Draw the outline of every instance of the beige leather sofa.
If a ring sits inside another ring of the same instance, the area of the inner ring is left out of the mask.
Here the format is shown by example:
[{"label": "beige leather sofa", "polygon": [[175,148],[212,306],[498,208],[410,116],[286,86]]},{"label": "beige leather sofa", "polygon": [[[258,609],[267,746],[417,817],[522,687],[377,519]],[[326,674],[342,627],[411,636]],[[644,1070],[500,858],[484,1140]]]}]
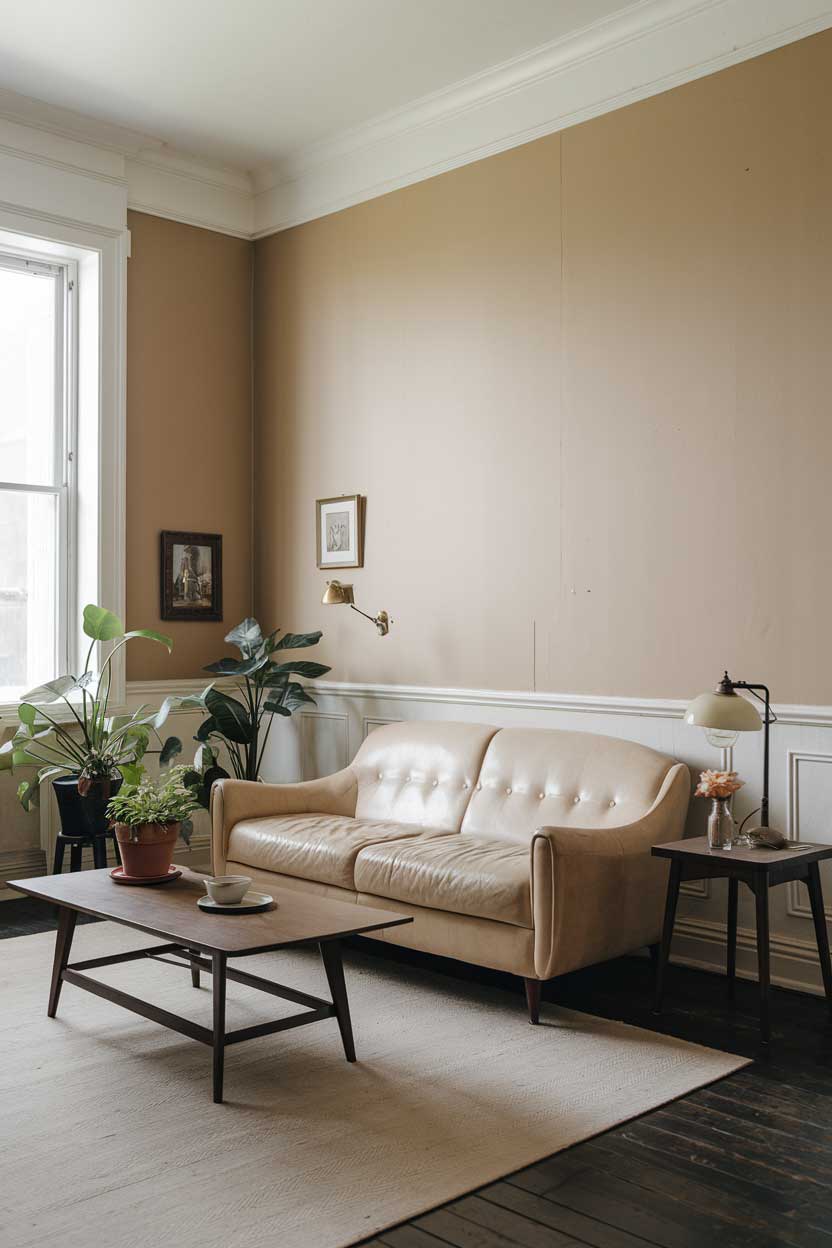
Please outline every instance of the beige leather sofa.
[{"label": "beige leather sofa", "polygon": [[636,743],[592,734],[439,722],[403,722],[377,728],[367,737],[350,766],[324,779],[280,786],[227,779],[214,785],[212,805],[212,870],[250,874],[258,884],[303,890],[413,915],[415,922],[380,934],[384,940],[518,974],[525,979],[531,1019],[537,1021],[541,980],[658,942],[661,930],[667,864],[650,856],[650,845],[682,837],[689,796],[689,769],[671,758]]}]

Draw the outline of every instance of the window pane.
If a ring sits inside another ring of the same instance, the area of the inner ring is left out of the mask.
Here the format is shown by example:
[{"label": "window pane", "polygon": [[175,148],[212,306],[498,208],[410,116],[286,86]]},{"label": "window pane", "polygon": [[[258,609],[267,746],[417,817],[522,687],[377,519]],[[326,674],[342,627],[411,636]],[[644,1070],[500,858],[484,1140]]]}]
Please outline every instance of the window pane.
[{"label": "window pane", "polygon": [[55,278],[0,267],[0,480],[30,484],[54,484],[56,416],[55,411]]},{"label": "window pane", "polygon": [[59,674],[56,669],[56,560],[57,496],[0,490],[0,701],[4,688],[22,690],[54,678]]}]

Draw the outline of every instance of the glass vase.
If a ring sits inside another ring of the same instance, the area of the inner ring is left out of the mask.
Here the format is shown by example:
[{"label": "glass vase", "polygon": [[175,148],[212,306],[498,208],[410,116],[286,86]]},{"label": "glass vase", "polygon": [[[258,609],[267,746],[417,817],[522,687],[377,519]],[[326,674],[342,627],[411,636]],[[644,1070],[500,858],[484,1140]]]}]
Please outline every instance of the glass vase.
[{"label": "glass vase", "polygon": [[734,822],[728,806],[728,798],[713,797],[711,801],[711,808],[708,818],[707,833],[709,850],[731,850],[734,837]]}]

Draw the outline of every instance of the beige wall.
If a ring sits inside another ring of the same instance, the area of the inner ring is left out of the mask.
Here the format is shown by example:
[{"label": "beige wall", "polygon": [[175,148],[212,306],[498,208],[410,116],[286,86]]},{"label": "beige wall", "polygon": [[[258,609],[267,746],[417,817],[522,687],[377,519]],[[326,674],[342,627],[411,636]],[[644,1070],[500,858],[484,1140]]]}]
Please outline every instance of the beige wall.
[{"label": "beige wall", "polygon": [[[128,268],[127,521],[127,626],[160,628],[174,637],[173,656],[151,643],[133,642],[128,651],[128,680],[151,680],[200,675],[200,667],[224,654],[223,635],[251,611],[251,243],[140,213],[130,212],[131,254]],[[164,529],[222,533],[224,618],[220,623],[161,621],[159,611],[159,533]]]},{"label": "beige wall", "polygon": [[[825,33],[603,118],[258,242],[255,265],[257,610],[267,624],[324,629],[323,655],[343,680],[683,697],[716,680],[723,666],[770,682],[778,701],[832,703],[827,627],[831,608],[826,487],[832,465],[832,353],[829,348],[832,174],[832,33]],[[386,640],[349,612],[319,605],[325,576],[314,567],[314,498],[360,491],[368,496],[366,568],[348,574],[363,609],[387,608],[397,621]]]}]

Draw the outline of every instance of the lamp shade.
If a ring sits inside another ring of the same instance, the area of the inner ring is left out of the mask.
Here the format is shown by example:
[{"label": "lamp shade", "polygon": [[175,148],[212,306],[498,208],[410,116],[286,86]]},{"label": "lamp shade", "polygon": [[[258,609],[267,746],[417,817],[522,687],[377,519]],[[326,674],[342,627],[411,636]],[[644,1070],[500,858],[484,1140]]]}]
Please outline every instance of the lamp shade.
[{"label": "lamp shade", "polygon": [[352,605],[354,600],[352,585],[345,585],[337,580],[333,580],[327,583],[327,587],[322,599],[322,603],[326,605]]},{"label": "lamp shade", "polygon": [[742,731],[760,731],[763,726],[761,717],[753,705],[745,698],[733,692],[714,692],[701,693],[690,703],[684,714],[684,721],[688,724],[725,733],[732,733]]}]

